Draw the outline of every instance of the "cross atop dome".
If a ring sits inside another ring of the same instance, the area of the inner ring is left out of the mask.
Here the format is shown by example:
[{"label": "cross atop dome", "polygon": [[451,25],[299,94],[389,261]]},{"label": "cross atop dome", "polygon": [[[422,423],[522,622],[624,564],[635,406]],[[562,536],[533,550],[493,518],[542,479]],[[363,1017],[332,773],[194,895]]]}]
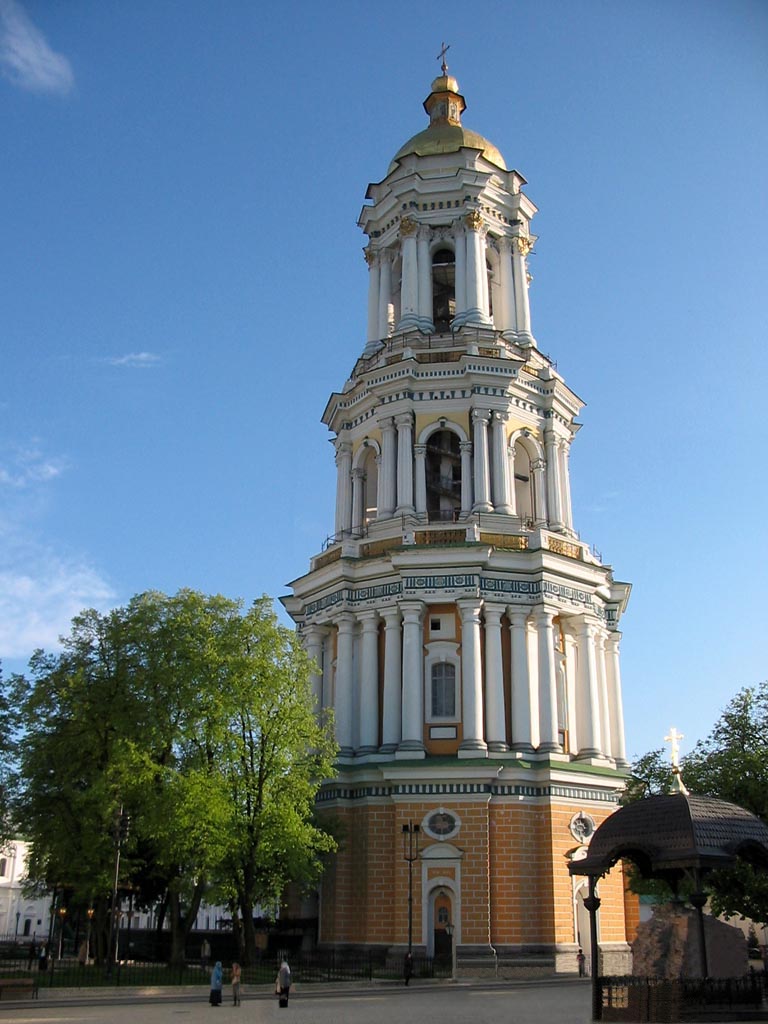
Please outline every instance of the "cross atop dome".
[{"label": "cross atop dome", "polygon": [[450,49],[450,44],[446,44],[443,41],[440,53],[437,55],[436,60],[441,60],[441,69],[444,76],[447,75],[448,67],[447,63],[445,59],[448,49]]}]

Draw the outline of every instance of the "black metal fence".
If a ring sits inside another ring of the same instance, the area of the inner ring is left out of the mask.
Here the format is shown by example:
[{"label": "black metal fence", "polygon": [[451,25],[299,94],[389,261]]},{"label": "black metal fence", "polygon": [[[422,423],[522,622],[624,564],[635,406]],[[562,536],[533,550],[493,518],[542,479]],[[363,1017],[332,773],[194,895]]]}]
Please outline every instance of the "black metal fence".
[{"label": "black metal fence", "polygon": [[642,1022],[651,1021],[683,1021],[694,1018],[703,1011],[730,1011],[749,1008],[760,1009],[765,998],[765,979],[761,972],[734,979],[665,979],[649,977],[604,977],[600,979],[602,995],[602,1020]]},{"label": "black metal fence", "polygon": [[[119,960],[109,966],[95,963],[81,964],[74,958],[50,959],[42,970],[37,960],[30,962],[26,956],[10,955],[11,951],[0,947],[0,988],[4,979],[31,978],[41,987],[89,988],[107,986],[207,986],[210,981],[210,967],[196,962],[177,967],[162,963],[133,960]],[[294,981],[302,984],[352,981],[393,980],[403,978],[403,958],[387,958],[379,954],[356,956],[329,951],[320,953],[292,955],[289,960]],[[264,957],[258,964],[242,967],[242,981],[245,986],[273,985],[275,980],[281,957]],[[451,977],[451,964],[413,955],[413,978]],[[224,961],[224,980],[228,983],[231,958]]]}]

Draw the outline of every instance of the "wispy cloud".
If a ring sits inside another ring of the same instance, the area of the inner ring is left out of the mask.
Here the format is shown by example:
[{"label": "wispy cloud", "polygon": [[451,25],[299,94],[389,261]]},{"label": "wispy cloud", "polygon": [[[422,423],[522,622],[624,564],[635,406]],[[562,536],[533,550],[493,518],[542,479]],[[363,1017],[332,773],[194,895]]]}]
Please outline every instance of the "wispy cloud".
[{"label": "wispy cloud", "polygon": [[47,92],[66,95],[74,86],[74,75],[69,61],[52,49],[43,35],[31,21],[17,0],[0,0],[0,68],[7,79],[21,88],[36,92]]},{"label": "wispy cloud", "polygon": [[121,367],[134,368],[150,368],[159,365],[162,361],[161,357],[157,354],[146,352],[141,352],[137,353],[129,353],[121,356],[109,357],[105,360],[109,365]]},{"label": "wispy cloud", "polygon": [[36,484],[45,483],[59,477],[68,467],[68,461],[62,457],[45,455],[35,442],[24,446],[13,446],[4,452],[0,450],[0,487],[7,487],[19,490]]},{"label": "wispy cloud", "polygon": [[4,658],[27,658],[39,647],[50,649],[58,647],[59,637],[69,632],[72,618],[86,607],[94,607],[105,611],[115,603],[115,592],[96,570],[82,561],[60,557],[55,552],[26,541],[8,551],[0,568],[0,655]]}]

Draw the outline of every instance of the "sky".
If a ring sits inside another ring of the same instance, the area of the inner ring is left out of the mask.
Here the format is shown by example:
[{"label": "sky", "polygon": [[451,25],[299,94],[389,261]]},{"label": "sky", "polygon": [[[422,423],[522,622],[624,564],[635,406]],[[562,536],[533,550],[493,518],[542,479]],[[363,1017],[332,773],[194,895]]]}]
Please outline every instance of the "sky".
[{"label": "sky", "polygon": [[441,43],[467,102],[464,125],[488,137],[529,182],[525,191],[538,207],[531,301],[533,333],[572,389],[587,403],[570,460],[575,526],[633,590],[622,624],[622,667],[628,753],[658,748],[673,724],[685,735],[682,752],[707,735],[734,693],[766,678],[764,594],[768,573],[765,387],[768,377],[768,4],[764,0],[487,2],[475,11],[459,0],[266,4],[239,0],[0,0],[0,381],[0,654],[5,674],[22,670],[35,647],[54,648],[82,607],[109,609],[150,588],[172,593],[183,586],[245,599],[285,594],[333,529],[336,471],[322,413],[330,392],[340,389],[366,342],[367,273],[357,221],[368,183],[382,180],[395,151],[428,123],[421,105],[438,70]]}]

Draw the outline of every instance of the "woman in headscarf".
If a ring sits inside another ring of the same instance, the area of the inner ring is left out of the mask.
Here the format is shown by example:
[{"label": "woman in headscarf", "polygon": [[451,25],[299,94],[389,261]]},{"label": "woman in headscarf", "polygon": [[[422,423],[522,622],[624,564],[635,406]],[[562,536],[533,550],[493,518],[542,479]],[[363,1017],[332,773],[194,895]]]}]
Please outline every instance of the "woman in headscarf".
[{"label": "woman in headscarf", "polygon": [[217,961],[214,966],[211,973],[210,992],[210,996],[209,1001],[212,1006],[217,1006],[221,1004],[222,999],[223,971],[221,962]]}]

